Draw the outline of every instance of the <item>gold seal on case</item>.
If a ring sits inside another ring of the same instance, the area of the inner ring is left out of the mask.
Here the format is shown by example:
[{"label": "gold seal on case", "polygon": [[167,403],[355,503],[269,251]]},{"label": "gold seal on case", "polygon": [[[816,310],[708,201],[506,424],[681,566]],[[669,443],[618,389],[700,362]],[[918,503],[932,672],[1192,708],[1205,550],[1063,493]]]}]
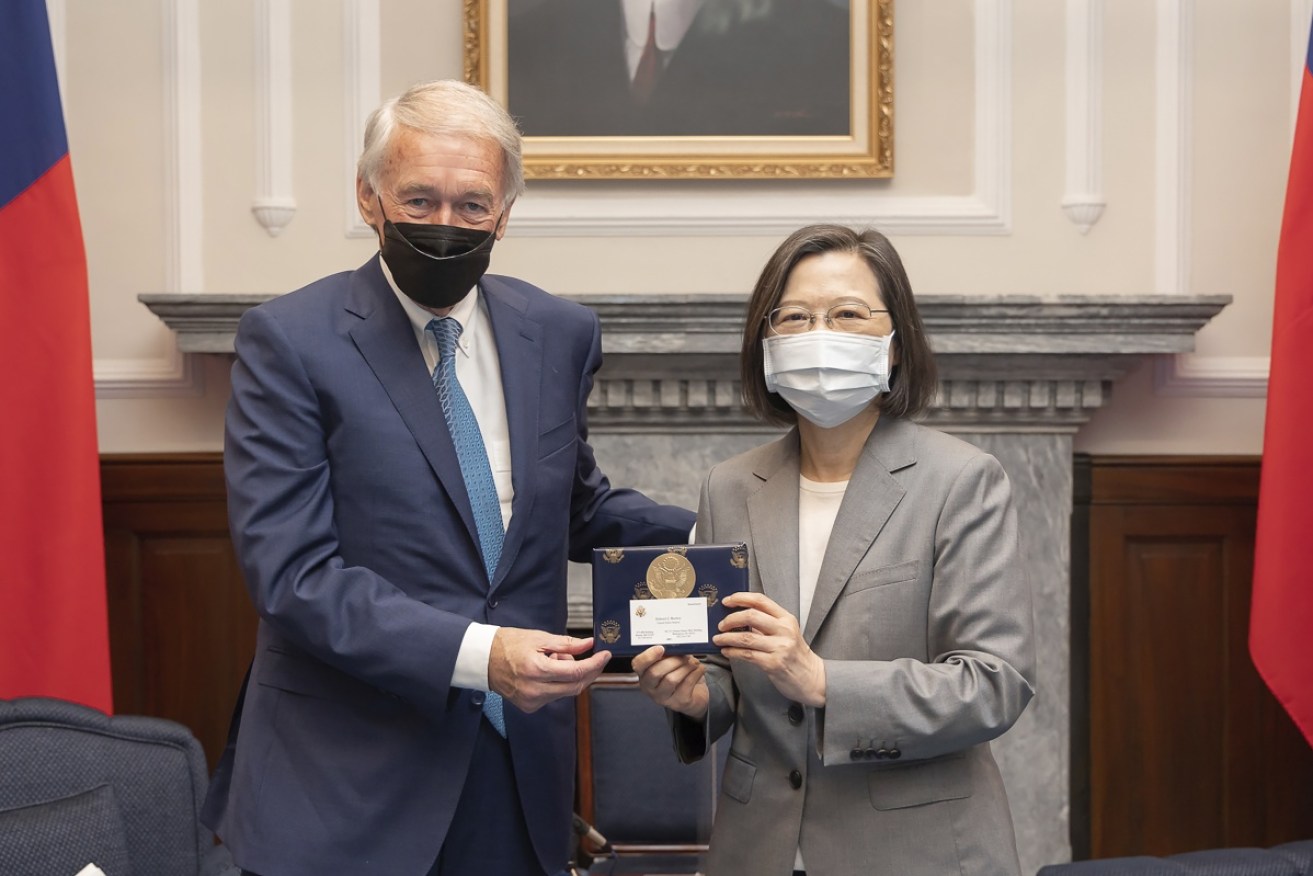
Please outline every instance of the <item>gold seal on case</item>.
[{"label": "gold seal on case", "polygon": [[645,582],[640,582],[634,585],[633,598],[639,600],[649,599],[653,598]]},{"label": "gold seal on case", "polygon": [[677,554],[684,557],[687,553],[688,547],[687,545],[678,545],[676,546],[670,546],[666,548],[667,552]]},{"label": "gold seal on case", "polygon": [[654,559],[650,564],[646,573],[646,582],[648,590],[655,598],[682,598],[688,596],[693,590],[696,580],[696,572],[690,561],[680,553],[667,552]]},{"label": "gold seal on case", "polygon": [[606,644],[613,644],[619,640],[621,631],[621,625],[618,621],[612,620],[603,620],[599,626],[599,636]]},{"label": "gold seal on case", "polygon": [[614,564],[621,562],[624,556],[624,548],[607,548],[603,550],[604,560],[609,563]]},{"label": "gold seal on case", "polygon": [[708,583],[704,583],[698,587],[698,591],[699,595],[705,598],[707,602],[708,608],[714,607],[718,600],[718,591],[714,584]]}]

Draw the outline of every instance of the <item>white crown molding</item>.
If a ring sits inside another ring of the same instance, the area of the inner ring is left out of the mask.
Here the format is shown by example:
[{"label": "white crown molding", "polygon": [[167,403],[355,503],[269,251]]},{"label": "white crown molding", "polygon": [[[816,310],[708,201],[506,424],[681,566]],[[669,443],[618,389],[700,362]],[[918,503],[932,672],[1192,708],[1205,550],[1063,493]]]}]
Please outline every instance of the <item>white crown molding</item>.
[{"label": "white crown molding", "polygon": [[1098,221],[1106,203],[1102,189],[1102,144],[1103,0],[1066,0],[1066,189],[1060,206],[1083,235]]},{"label": "white crown molding", "polygon": [[1156,89],[1156,136],[1155,140],[1156,176],[1156,214],[1155,293],[1160,294],[1186,294],[1190,287],[1190,224],[1192,157],[1190,133],[1192,124],[1193,30],[1193,0],[1157,0]]},{"label": "white crown molding", "polygon": [[362,146],[366,119],[379,103],[381,90],[380,79],[381,53],[379,0],[343,0],[344,49],[345,123],[345,175],[346,179],[345,236],[349,238],[375,237],[375,231],[360,218],[356,200],[356,167]]},{"label": "white crown molding", "polygon": [[67,115],[66,84],[66,41],[67,23],[66,0],[46,0],[48,23],[51,35],[52,50],[56,69],[57,81],[61,104]]},{"label": "white crown molding", "polygon": [[203,370],[195,366],[195,356],[179,352],[175,337],[170,337],[170,354],[163,359],[96,359],[93,364],[96,399],[154,398],[165,397],[198,397],[204,394]]},{"label": "white crown molding", "polygon": [[653,188],[647,183],[592,185],[584,195],[569,184],[538,184],[516,204],[510,234],[529,237],[581,236],[786,235],[805,223],[824,222],[877,226],[889,234],[1001,235],[1011,233],[1012,162],[1012,0],[975,0],[975,146],[973,156],[974,192],[965,196],[882,196],[877,188],[851,183],[836,192],[781,192],[777,185],[750,182],[734,183],[734,196],[727,197],[724,185],[674,184]]},{"label": "white crown molding", "polygon": [[1313,17],[1313,0],[1291,0],[1290,8],[1291,20],[1291,67],[1292,75],[1290,91],[1290,122],[1292,139],[1297,118],[1305,68],[1307,64],[1311,21]]},{"label": "white crown molding", "polygon": [[290,0],[257,0],[254,17],[255,29],[255,89],[256,193],[252,206],[253,215],[270,236],[277,237],[295,215],[296,203],[292,186],[292,62]]},{"label": "white crown molding", "polygon": [[1262,398],[1266,397],[1270,360],[1267,356],[1245,357],[1211,356],[1189,353],[1157,357],[1155,364],[1154,384],[1156,394],[1162,396],[1216,398]]}]

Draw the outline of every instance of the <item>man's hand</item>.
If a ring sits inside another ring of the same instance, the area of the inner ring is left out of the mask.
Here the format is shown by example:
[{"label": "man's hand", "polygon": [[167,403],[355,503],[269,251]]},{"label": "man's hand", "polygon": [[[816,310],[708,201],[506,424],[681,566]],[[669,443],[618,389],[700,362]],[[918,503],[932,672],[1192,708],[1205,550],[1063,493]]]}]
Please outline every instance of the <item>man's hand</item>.
[{"label": "man's hand", "polygon": [[556,699],[578,695],[599,676],[611,656],[610,652],[600,651],[583,660],[573,659],[593,647],[592,637],[581,639],[529,629],[502,627],[495,634],[489,659],[488,676],[490,688],[524,712],[531,713]]},{"label": "man's hand", "polygon": [[657,704],[686,715],[695,720],[701,720],[707,712],[709,703],[709,692],[704,678],[705,666],[694,657],[686,655],[674,655],[667,657],[662,646],[658,645],[647,649],[633,658],[632,667],[639,677],[639,687]]},{"label": "man's hand", "polygon": [[712,639],[726,658],[751,664],[765,672],[774,686],[781,694],[806,706],[823,707],[826,701],[826,676],[824,662],[808,645],[802,635],[797,619],[764,594],[756,592],[733,593],[724,599],[724,606],[735,609],[718,624],[721,632]]}]

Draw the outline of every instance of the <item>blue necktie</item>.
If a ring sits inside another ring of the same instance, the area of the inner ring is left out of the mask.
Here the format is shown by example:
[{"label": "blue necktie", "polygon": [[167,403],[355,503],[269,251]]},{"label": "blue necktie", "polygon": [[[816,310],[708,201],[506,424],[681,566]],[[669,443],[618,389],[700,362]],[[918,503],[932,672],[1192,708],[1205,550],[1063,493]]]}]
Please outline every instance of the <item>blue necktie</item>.
[{"label": "blue necktie", "polygon": [[[456,450],[461,471],[473,512],[483,560],[490,584],[502,551],[504,532],[499,499],[486,450],[474,412],[456,374],[455,351],[462,327],[458,320],[448,317],[429,321],[427,328],[437,341],[440,357],[433,375],[433,381]],[[506,736],[502,696],[496,692],[488,691],[483,704],[483,712],[501,735]]]}]

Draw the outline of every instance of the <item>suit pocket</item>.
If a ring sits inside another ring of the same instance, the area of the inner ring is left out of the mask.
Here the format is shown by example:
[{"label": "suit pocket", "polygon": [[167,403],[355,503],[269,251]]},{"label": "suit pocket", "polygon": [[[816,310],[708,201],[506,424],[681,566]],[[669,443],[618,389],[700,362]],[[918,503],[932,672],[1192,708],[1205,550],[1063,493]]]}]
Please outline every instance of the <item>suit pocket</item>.
[{"label": "suit pocket", "polygon": [[744,804],[750,801],[756,769],[752,764],[732,752],[727,757],[722,780],[722,790],[728,796]]},{"label": "suit pocket", "polygon": [[851,577],[846,588],[846,594],[851,594],[875,588],[917,579],[920,574],[920,560],[912,560],[881,568],[855,572]]},{"label": "suit pocket", "polygon": [[313,659],[278,650],[267,649],[259,661],[253,676],[258,684],[301,695],[368,708],[389,710],[399,708],[405,703],[401,698],[359,680]]},{"label": "suit pocket", "polygon": [[572,415],[569,419],[546,430],[539,435],[538,442],[538,458],[543,459],[561,450],[574,441],[577,437],[578,432],[574,418]]},{"label": "suit pocket", "polygon": [[868,788],[872,806],[881,811],[901,809],[950,800],[963,799],[971,796],[969,765],[963,754],[953,754],[927,761],[914,762],[872,770],[868,775]]}]

